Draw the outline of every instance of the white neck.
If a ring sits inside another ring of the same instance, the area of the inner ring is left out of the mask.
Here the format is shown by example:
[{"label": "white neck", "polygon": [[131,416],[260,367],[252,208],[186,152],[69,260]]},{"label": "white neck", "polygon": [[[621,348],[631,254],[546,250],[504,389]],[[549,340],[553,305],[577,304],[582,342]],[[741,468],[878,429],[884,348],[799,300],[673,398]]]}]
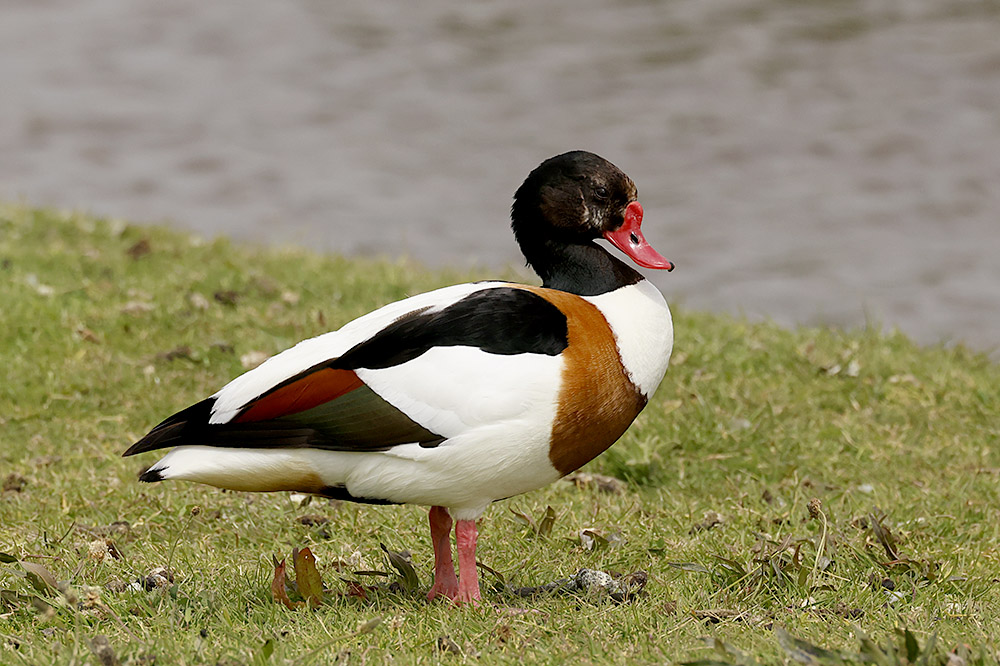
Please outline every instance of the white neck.
[{"label": "white neck", "polygon": [[584,297],[600,310],[608,322],[614,334],[622,362],[633,383],[649,398],[655,390],[667,369],[673,342],[673,331],[670,311],[662,295],[649,281],[643,280],[601,295]]}]

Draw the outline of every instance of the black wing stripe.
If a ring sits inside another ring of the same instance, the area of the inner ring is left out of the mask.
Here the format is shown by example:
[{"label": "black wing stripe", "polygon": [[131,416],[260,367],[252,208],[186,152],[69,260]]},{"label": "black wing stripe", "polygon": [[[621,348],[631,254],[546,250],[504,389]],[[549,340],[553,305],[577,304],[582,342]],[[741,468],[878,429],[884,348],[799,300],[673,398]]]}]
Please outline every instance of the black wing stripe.
[{"label": "black wing stripe", "polygon": [[476,292],[439,311],[417,312],[393,322],[370,338],[349,350],[330,366],[345,369],[384,369],[412,360],[434,347],[455,346],[476,347],[488,353],[508,355],[534,353],[554,356],[560,354],[568,344],[568,324],[565,315],[553,304],[533,292],[513,287],[499,287]]}]

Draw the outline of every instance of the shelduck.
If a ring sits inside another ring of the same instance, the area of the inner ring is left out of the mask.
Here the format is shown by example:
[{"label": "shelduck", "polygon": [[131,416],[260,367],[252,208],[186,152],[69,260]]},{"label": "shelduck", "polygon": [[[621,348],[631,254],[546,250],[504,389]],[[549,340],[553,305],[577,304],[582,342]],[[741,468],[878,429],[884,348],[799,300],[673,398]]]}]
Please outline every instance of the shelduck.
[{"label": "shelduck", "polygon": [[[138,477],[141,481],[188,480],[239,491],[294,491],[371,504],[415,503],[427,506],[436,567],[428,599],[443,596],[461,604],[480,600],[476,562],[477,520],[492,502],[540,488],[581,467],[611,446],[639,414],[666,372],[673,341],[671,314],[661,294],[643,276],[593,241],[603,237],[643,268],[672,270],[674,265],[649,246],[640,230],[643,214],[633,181],[610,162],[590,152],[574,151],[550,158],[534,169],[516,192],[511,213],[513,233],[529,265],[542,277],[542,287],[489,280],[446,287],[386,305],[331,332],[303,341],[226,384],[219,392],[165,419],[122,455],[175,447]],[[459,576],[453,566],[449,531],[455,526]]]}]

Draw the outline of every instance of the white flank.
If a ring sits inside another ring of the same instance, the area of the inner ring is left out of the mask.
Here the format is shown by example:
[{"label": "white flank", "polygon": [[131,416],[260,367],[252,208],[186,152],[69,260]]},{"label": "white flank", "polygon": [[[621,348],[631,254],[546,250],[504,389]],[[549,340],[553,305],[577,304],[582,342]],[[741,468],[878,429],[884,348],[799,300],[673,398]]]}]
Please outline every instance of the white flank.
[{"label": "white flank", "polygon": [[449,438],[460,436],[475,428],[494,425],[524,423],[550,428],[554,417],[563,364],[562,357],[528,353],[511,355],[491,354],[470,346],[434,347],[416,358],[402,364],[383,369],[357,369],[357,375],[377,394],[428,430]]},{"label": "white flank", "polygon": [[643,280],[637,283],[604,294],[585,298],[600,309],[608,322],[614,334],[622,362],[633,383],[648,397],[655,391],[667,370],[673,342],[673,331],[670,311],[661,293],[649,281]]}]

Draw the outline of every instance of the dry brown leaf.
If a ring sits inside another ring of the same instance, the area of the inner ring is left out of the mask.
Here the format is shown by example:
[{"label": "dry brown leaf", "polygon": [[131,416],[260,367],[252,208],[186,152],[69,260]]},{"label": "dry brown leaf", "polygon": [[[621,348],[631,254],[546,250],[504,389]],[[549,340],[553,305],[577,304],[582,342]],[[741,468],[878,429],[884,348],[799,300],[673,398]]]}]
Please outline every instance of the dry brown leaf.
[{"label": "dry brown leaf", "polygon": [[2,485],[2,491],[22,492],[28,482],[26,478],[20,474],[16,473],[10,473],[5,478]]},{"label": "dry brown leaf", "polygon": [[302,602],[292,602],[288,596],[286,588],[286,568],[285,559],[278,562],[276,558],[273,558],[275,570],[271,585],[272,596],[275,601],[281,603],[291,610],[293,610],[305,604]]},{"label": "dry brown leaf", "polygon": [[330,518],[317,514],[307,514],[297,518],[296,522],[306,526],[317,526],[325,524],[329,522]]},{"label": "dry brown leaf", "polygon": [[624,492],[625,486],[625,482],[614,477],[599,474],[595,474],[584,472],[579,472],[565,477],[565,480],[572,483],[581,489],[588,488],[592,488],[604,493],[615,494],[620,494]]},{"label": "dry brown leaf", "polygon": [[127,255],[134,260],[151,253],[151,245],[148,239],[144,238],[135,243],[126,250]]},{"label": "dry brown leaf", "polygon": [[89,329],[83,326],[80,326],[75,329],[75,333],[83,340],[95,344],[99,344],[100,340],[96,333]]},{"label": "dry brown leaf", "polygon": [[312,608],[322,604],[324,595],[322,580],[317,568],[315,558],[308,547],[301,550],[293,549],[293,565],[296,576],[296,582],[299,592]]},{"label": "dry brown leaf", "polygon": [[240,298],[241,294],[233,290],[219,290],[214,293],[213,296],[216,301],[224,305],[230,306],[234,306]]},{"label": "dry brown leaf", "polygon": [[461,654],[462,651],[459,645],[448,635],[444,635],[439,637],[436,642],[436,648],[438,652],[454,654]]}]

